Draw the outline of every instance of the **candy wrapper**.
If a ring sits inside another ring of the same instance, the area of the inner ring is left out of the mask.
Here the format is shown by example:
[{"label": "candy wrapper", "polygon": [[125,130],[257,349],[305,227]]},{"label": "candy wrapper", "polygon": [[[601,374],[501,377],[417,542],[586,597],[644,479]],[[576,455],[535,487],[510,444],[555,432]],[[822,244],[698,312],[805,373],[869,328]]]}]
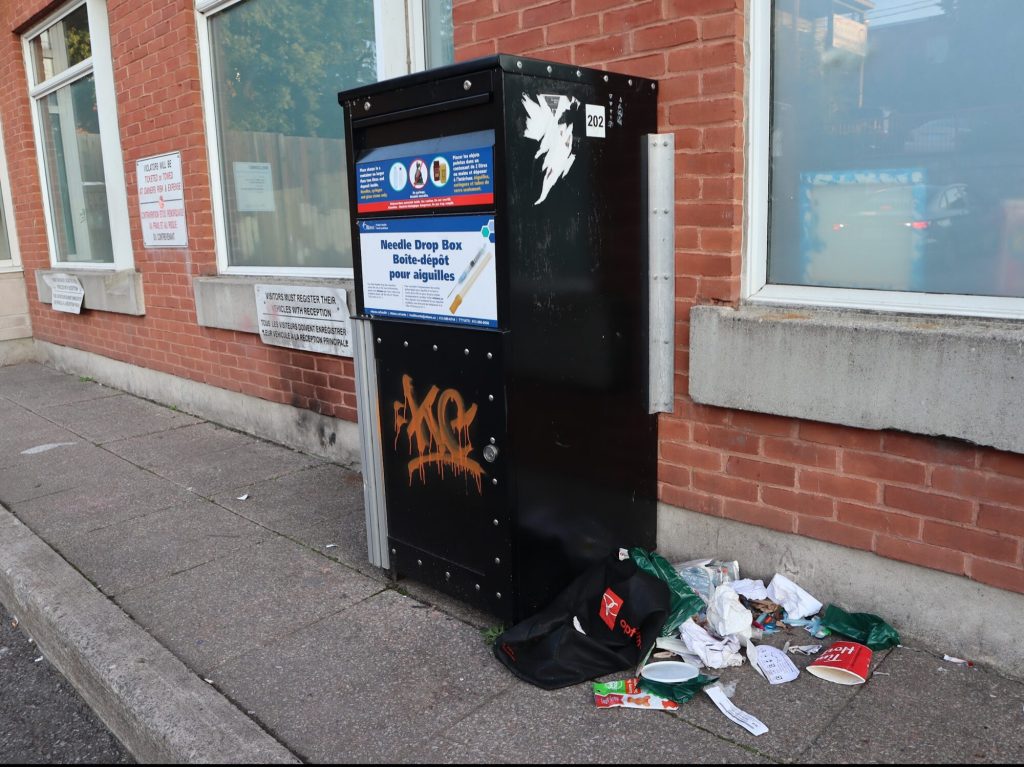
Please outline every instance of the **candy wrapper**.
[{"label": "candy wrapper", "polygon": [[652,710],[678,710],[679,704],[652,694],[641,691],[636,678],[605,683],[593,683],[595,702],[596,708],[610,708],[617,707],[636,708]]}]

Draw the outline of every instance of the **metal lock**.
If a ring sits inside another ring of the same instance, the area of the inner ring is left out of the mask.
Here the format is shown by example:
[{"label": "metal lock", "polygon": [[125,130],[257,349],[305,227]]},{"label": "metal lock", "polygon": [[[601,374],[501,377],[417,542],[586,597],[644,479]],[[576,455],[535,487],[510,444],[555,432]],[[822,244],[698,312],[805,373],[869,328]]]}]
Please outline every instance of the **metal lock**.
[{"label": "metal lock", "polygon": [[499,449],[493,444],[487,444],[484,448],[482,453],[485,460],[490,463],[493,463],[496,459],[499,453]]}]

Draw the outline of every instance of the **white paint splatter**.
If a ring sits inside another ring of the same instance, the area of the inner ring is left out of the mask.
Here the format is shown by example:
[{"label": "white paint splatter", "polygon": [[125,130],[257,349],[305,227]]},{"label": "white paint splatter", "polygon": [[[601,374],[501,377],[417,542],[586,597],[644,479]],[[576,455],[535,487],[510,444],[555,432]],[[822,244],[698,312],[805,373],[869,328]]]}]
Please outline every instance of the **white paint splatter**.
[{"label": "white paint splatter", "polygon": [[573,124],[560,122],[562,116],[573,106],[579,103],[577,99],[561,95],[540,94],[535,102],[524,94],[523,104],[528,114],[524,136],[539,142],[539,147],[534,158],[543,158],[543,183],[541,195],[535,203],[537,205],[544,201],[557,181],[567,175],[576,158],[572,151],[573,131]]},{"label": "white paint splatter", "polygon": [[22,455],[33,455],[45,452],[63,446],[72,446],[78,443],[75,442],[63,442],[59,443],[50,443],[37,446],[27,449],[21,452]]}]

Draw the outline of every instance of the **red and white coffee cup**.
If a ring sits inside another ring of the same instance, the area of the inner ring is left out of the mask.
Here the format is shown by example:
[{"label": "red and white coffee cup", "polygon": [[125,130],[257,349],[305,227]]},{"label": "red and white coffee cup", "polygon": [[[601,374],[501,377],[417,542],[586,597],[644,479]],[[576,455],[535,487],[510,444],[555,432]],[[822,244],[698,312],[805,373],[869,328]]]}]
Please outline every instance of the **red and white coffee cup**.
[{"label": "red and white coffee cup", "polygon": [[873,653],[871,649],[864,645],[855,642],[841,641],[834,644],[806,668],[808,672],[820,678],[842,685],[856,685],[866,683]]}]

